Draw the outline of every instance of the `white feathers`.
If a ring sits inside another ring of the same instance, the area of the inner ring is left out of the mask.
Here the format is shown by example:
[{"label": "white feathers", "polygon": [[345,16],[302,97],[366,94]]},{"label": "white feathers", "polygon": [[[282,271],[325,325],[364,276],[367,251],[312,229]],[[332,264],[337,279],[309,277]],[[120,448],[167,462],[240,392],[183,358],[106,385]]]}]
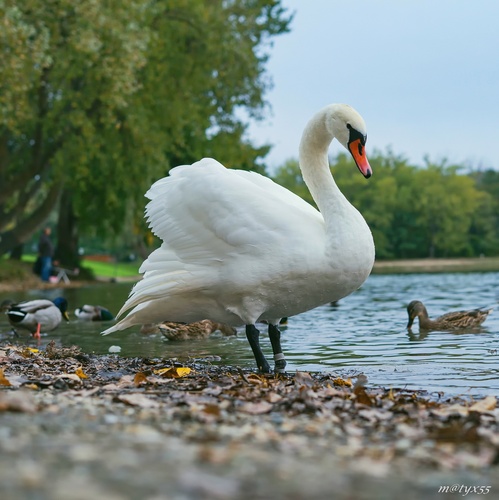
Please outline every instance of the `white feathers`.
[{"label": "white feathers", "polygon": [[[265,177],[255,173],[228,169],[215,160],[208,158],[172,169],[170,175],[154,183],[146,194],[150,200],[146,209],[146,217],[152,230],[164,243],[143,262],[140,271],[145,276],[136,284],[118,316],[131,309],[128,316],[103,333],[107,334],[137,324],[167,321],[192,322],[206,318],[233,325],[252,324],[258,320],[274,320],[296,314],[330,301],[337,300],[357,289],[368,276],[374,260],[374,248],[370,231],[361,215],[348,202],[335,185],[327,165],[327,152],[320,148],[313,154],[314,130],[318,129],[330,142],[333,137],[325,124],[337,108],[329,107],[314,117],[307,128],[308,145],[306,157],[300,160],[305,179],[311,178],[317,181],[311,192],[325,216],[294,194]],[[357,113],[341,107],[341,116],[351,116],[358,121]],[[321,182],[326,175],[330,181]]]}]

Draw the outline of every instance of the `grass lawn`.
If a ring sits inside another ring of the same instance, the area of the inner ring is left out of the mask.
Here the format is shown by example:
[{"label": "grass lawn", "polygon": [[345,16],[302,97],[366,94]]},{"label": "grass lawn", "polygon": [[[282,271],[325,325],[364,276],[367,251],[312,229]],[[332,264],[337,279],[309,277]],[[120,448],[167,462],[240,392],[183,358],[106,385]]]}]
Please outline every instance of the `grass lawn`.
[{"label": "grass lawn", "polygon": [[[87,260],[82,260],[82,267],[89,270],[95,277],[112,278],[133,278],[137,276],[141,261],[131,262],[116,262],[118,263]],[[0,262],[0,280],[14,278],[19,279],[25,273],[31,274],[31,265],[36,259],[36,254],[24,254],[20,263],[5,259],[0,259],[4,262]]]},{"label": "grass lawn", "polygon": [[138,272],[141,262],[137,261],[128,263],[118,262],[114,263],[110,262],[104,262],[88,260],[82,260],[82,267],[90,269],[96,277],[117,278],[135,277],[139,274]]}]

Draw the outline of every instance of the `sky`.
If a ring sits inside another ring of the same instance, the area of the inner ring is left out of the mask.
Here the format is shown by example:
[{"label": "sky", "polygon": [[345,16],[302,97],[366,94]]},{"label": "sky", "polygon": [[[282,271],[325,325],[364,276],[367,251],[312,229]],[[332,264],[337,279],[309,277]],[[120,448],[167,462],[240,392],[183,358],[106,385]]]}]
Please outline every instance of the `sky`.
[{"label": "sky", "polygon": [[[252,124],[248,135],[255,145],[270,143],[275,145],[266,159],[271,171],[290,158],[297,158],[298,144],[304,127],[309,118],[324,106],[337,102],[350,103],[366,120],[368,135],[367,154],[375,148],[384,152],[389,148],[416,165],[423,165],[425,155],[433,162],[447,161],[475,168],[499,168],[499,2],[495,0],[283,0],[282,5],[295,13],[290,33],[275,38],[266,68],[273,81],[273,89],[265,95],[272,109],[262,122]],[[329,151],[334,155],[342,147],[337,145]]]}]

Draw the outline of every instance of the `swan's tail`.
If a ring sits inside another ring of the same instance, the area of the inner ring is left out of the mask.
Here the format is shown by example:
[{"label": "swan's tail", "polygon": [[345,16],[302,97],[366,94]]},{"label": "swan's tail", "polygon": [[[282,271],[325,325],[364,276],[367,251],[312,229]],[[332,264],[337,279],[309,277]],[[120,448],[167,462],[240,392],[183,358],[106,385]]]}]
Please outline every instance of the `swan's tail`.
[{"label": "swan's tail", "polygon": [[121,331],[136,325],[141,325],[148,322],[146,320],[140,313],[141,310],[148,307],[152,301],[147,301],[138,305],[124,318],[109,328],[103,331],[101,335],[107,335],[114,332]]}]

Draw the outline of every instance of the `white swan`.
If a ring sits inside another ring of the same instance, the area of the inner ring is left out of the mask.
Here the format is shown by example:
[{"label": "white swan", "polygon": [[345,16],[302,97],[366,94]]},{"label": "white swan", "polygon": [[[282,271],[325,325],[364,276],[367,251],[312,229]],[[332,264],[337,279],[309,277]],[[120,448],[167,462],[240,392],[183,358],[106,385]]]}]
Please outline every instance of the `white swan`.
[{"label": "white swan", "polygon": [[252,172],[227,169],[214,159],[205,158],[191,165],[180,166],[171,170],[170,175],[156,182],[145,195],[150,199],[145,213],[152,230],[164,243],[141,264],[143,279],[136,284],[118,315],[133,308],[127,317],[102,333],[107,334],[139,324],[166,321],[191,323],[205,318],[235,326],[246,325],[246,333],[260,371],[269,372],[270,367],[259,346],[259,333],[254,325],[258,321],[267,320],[277,371],[283,371],[286,364],[280,343],[279,320],[345,297],[357,289],[368,278],[374,262],[374,245],[371,233],[363,217],[347,200],[334,182],[328,163],[328,147],[335,137],[352,155],[359,169],[367,179],[372,174],[364,149],[367,136],[363,119],[352,107],[342,104],[333,104],[321,110],[307,124],[302,137],[299,153],[302,175],[320,211],[266,177]]}]

